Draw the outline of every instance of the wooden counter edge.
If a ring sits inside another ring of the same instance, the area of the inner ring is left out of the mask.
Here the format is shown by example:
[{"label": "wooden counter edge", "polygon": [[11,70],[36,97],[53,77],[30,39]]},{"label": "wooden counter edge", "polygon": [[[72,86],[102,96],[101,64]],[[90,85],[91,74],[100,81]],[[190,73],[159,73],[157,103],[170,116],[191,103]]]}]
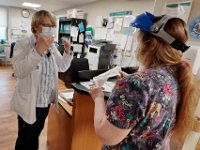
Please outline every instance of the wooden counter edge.
[{"label": "wooden counter edge", "polygon": [[70,117],[72,117],[72,112],[73,106],[66,102],[61,101],[63,100],[58,99],[58,101],[59,105],[63,108],[65,112],[67,112]]}]

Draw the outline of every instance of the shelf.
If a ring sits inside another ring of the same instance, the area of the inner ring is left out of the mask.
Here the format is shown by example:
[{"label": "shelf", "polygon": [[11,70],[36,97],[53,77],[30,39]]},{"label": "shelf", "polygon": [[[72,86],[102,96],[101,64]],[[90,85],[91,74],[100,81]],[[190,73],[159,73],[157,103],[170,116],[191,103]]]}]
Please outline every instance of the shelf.
[{"label": "shelf", "polygon": [[65,34],[70,35],[70,33],[63,32],[59,32],[59,34]]},{"label": "shelf", "polygon": [[67,19],[65,20],[59,20],[60,23],[67,22],[71,22],[73,20],[71,19]]}]

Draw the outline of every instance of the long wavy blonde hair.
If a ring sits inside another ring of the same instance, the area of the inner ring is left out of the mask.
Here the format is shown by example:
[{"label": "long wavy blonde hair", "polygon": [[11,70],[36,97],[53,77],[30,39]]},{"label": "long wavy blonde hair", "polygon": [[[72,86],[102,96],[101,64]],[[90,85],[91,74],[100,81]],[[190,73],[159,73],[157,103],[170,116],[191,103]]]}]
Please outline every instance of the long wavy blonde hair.
[{"label": "long wavy blonde hair", "polygon": [[[140,40],[140,47],[138,51],[137,56],[140,61],[146,68],[159,66],[160,65],[164,65],[174,72],[174,74],[178,81],[180,93],[180,100],[177,106],[176,111],[176,123],[174,127],[172,132],[172,136],[176,138],[181,143],[183,143],[185,138],[189,131],[193,128],[194,120],[194,112],[197,102],[198,94],[197,96],[198,90],[197,85],[191,69],[185,61],[183,61],[182,52],[177,50],[173,48],[166,42],[162,39],[153,35],[148,32],[140,30],[138,36]],[[182,19],[178,18],[171,18],[166,24],[164,30],[172,36],[177,40],[184,43],[188,40],[187,28],[186,24]],[[162,17],[162,16],[155,18],[154,23]]]}]

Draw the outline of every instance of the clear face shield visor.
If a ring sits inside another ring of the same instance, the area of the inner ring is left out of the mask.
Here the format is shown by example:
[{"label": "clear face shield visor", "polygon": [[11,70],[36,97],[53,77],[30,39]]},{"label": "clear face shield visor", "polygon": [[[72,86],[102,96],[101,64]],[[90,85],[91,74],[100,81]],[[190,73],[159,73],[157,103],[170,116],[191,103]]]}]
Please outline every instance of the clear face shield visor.
[{"label": "clear face shield visor", "polygon": [[[163,16],[160,20],[154,23],[151,19],[153,19],[155,16],[152,14],[148,12],[146,12],[144,13],[139,15],[131,22],[130,26],[142,30],[149,32],[154,35],[159,37],[166,41],[166,42],[170,44],[170,46],[178,50],[182,50],[180,51],[184,52],[191,46],[188,46],[183,43],[178,41],[164,30],[164,28],[169,19],[173,18],[172,17],[167,15]],[[136,37],[137,35],[137,31],[135,31]]]}]

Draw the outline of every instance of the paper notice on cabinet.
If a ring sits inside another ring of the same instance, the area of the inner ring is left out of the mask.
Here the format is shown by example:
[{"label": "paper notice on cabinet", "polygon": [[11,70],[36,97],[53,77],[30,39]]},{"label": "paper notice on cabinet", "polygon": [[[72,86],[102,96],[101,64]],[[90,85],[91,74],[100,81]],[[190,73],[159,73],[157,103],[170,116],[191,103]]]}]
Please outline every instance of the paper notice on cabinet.
[{"label": "paper notice on cabinet", "polygon": [[79,29],[78,27],[73,26],[71,27],[71,31],[70,35],[73,37],[78,37],[78,33]]},{"label": "paper notice on cabinet", "polygon": [[72,41],[75,42],[77,42],[77,37],[72,37]]},{"label": "paper notice on cabinet", "polygon": [[84,43],[84,36],[82,32],[79,36],[79,43]]},{"label": "paper notice on cabinet", "polygon": [[82,53],[82,49],[83,45],[79,44],[73,44],[73,52]]}]

